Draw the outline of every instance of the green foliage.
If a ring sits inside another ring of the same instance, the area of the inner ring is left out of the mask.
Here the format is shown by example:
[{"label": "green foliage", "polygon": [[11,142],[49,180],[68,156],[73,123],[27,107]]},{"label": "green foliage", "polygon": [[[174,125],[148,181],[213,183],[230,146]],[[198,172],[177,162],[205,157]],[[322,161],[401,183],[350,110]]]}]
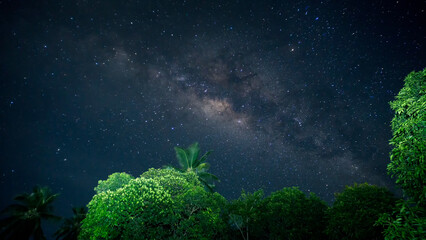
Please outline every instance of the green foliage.
[{"label": "green foliage", "polygon": [[[263,234],[261,221],[262,219],[262,210],[264,194],[263,190],[259,190],[253,193],[247,193],[243,190],[239,199],[233,201],[228,205],[229,217],[228,222],[232,228],[238,230],[241,237],[246,240]],[[237,234],[233,234],[237,236]]]},{"label": "green foliage", "polygon": [[71,218],[65,219],[65,220],[59,230],[55,232],[54,236],[56,236],[56,239],[69,240],[74,240],[78,239],[78,236],[81,230],[81,227],[82,221],[85,217],[88,210],[84,207],[74,207],[76,208],[72,208],[72,210],[74,214]]},{"label": "green foliage", "polygon": [[194,172],[198,177],[200,181],[205,187],[208,191],[212,192],[215,186],[213,182],[219,180],[216,176],[207,172],[210,167],[210,165],[204,161],[206,161],[208,155],[210,155],[211,151],[206,152],[200,159],[199,157],[200,149],[197,142],[184,149],[179,147],[175,147],[176,157],[177,157],[180,168],[174,168],[177,170],[183,172]]},{"label": "green foliage", "polygon": [[52,194],[49,188],[36,186],[34,188],[32,193],[26,193],[19,195],[13,199],[20,203],[16,204],[12,204],[1,212],[7,216],[0,221],[0,239],[28,239],[32,237],[35,239],[45,239],[45,237],[41,227],[41,220],[59,220],[60,218],[52,214],[53,208],[52,203],[58,196],[58,194]]},{"label": "green foliage", "polygon": [[80,239],[212,239],[216,237],[224,226],[220,216],[221,208],[225,200],[218,194],[206,193],[194,172],[181,173],[170,169],[151,169],[137,178],[129,181],[126,185],[113,191],[109,190],[96,194],[88,205],[89,211],[83,222]]},{"label": "green foliage", "polygon": [[346,186],[343,192],[336,194],[336,200],[331,208],[327,211],[328,221],[327,232],[331,239],[346,240],[344,239],[350,240],[379,239],[383,239],[382,232],[383,228],[374,224],[382,214],[391,212],[395,205],[396,200],[391,192],[384,188],[365,183],[363,184],[356,184],[353,186]]},{"label": "green foliage", "polygon": [[413,202],[401,200],[397,204],[397,210],[391,215],[387,213],[383,214],[380,218],[376,223],[377,226],[385,226],[386,228],[384,234],[386,240],[399,239],[404,239],[419,240],[426,239],[426,214],[425,209],[420,207]]},{"label": "green foliage", "polygon": [[407,196],[412,197],[416,203],[420,201],[424,203],[426,199],[426,165],[425,161],[426,151],[426,81],[426,68],[422,71],[410,73],[405,79],[405,84],[394,101],[390,103],[391,107],[396,113],[392,121],[392,125],[393,137],[390,142],[393,147],[391,154],[391,161],[388,166],[388,170],[396,179],[396,183],[400,185]]},{"label": "green foliage", "polygon": [[394,177],[396,177],[396,183],[400,185],[408,199],[399,203],[398,209],[393,215],[384,214],[376,224],[387,227],[384,233],[386,239],[426,239],[426,179],[425,175],[426,171],[425,157],[426,153],[426,81],[426,68],[423,71],[413,72],[406,77],[404,86],[396,97],[395,101],[390,103],[391,107],[395,112],[392,124],[393,137],[390,142],[393,147],[391,154],[391,161],[388,165],[388,172]]},{"label": "green foliage", "polygon": [[326,204],[315,195],[312,192],[308,197],[296,187],[285,188],[272,194],[264,200],[265,208],[264,215],[261,220],[265,225],[266,230],[269,235],[269,239],[293,239],[297,240],[308,239],[327,239],[324,233],[325,227],[325,212],[327,208]]},{"label": "green foliage", "polygon": [[191,145],[186,149],[183,149],[179,147],[175,147],[176,156],[179,162],[179,164],[182,169],[186,169],[189,171],[198,167],[199,167],[199,165],[205,161],[207,156],[212,152],[210,151],[209,151],[199,159],[198,160],[200,149],[197,142]]},{"label": "green foliage", "polygon": [[190,189],[177,198],[175,209],[180,218],[177,225],[176,232],[176,236],[179,236],[179,239],[220,239],[224,230],[226,229],[226,225],[222,218],[221,214],[222,210],[226,204],[225,198],[217,193],[210,193],[205,191],[203,187],[198,186]]},{"label": "green foliage", "polygon": [[132,180],[125,186],[114,191],[106,190],[95,195],[88,205],[88,213],[86,217],[83,221],[80,239],[117,239],[122,236],[131,236],[137,234],[144,239],[148,238],[153,239],[157,237],[162,239],[167,233],[167,228],[165,227],[170,220],[167,216],[172,214],[173,201],[170,195],[159,183],[152,179],[138,178]]},{"label": "green foliage", "polygon": [[117,189],[122,187],[127,184],[130,180],[134,179],[134,177],[128,174],[123,172],[119,173],[118,172],[110,175],[109,176],[107,180],[100,180],[98,181],[98,185],[94,190],[98,193],[104,192],[108,190],[114,191]]},{"label": "green foliage", "polygon": [[156,181],[164,188],[173,196],[185,193],[189,188],[196,186],[202,186],[195,173],[191,172],[179,172],[175,170],[171,169],[164,169],[160,170],[151,168],[140,176],[147,179],[153,179]]},{"label": "green foliage", "polygon": [[245,239],[293,239],[297,240],[312,239],[326,239],[325,230],[326,223],[325,214],[327,207],[325,203],[313,194],[307,196],[297,188],[285,188],[272,194],[265,198],[262,189],[251,194],[243,191],[239,199],[232,201],[228,207],[229,215],[228,219],[231,229],[229,236],[233,239],[241,238]]}]

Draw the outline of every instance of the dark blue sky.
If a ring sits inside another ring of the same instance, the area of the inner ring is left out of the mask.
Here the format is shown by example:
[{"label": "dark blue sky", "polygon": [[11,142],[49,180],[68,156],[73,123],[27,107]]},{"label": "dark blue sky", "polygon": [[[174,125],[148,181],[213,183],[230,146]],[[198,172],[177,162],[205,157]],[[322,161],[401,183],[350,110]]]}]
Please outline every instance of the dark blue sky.
[{"label": "dark blue sky", "polygon": [[242,188],[251,191],[262,188],[268,193],[289,186],[298,186],[305,192],[314,192],[330,203],[333,199],[333,193],[354,182],[369,182],[394,189],[393,181],[386,173],[386,165],[389,161],[390,121],[393,115],[388,104],[402,87],[404,78],[408,73],[425,67],[425,30],[420,19],[425,19],[425,1],[12,1],[2,0],[0,4],[0,193],[0,207],[4,208],[15,194],[28,191],[36,184],[47,185],[61,194],[56,204],[59,215],[70,215],[71,206],[85,205],[91,198],[98,179],[104,179],[113,172],[124,171],[137,176],[151,167],[157,168],[170,163],[176,164],[173,146],[186,146],[198,140],[203,151],[215,150],[209,157],[212,172],[221,179],[216,190],[229,199],[238,197]]}]

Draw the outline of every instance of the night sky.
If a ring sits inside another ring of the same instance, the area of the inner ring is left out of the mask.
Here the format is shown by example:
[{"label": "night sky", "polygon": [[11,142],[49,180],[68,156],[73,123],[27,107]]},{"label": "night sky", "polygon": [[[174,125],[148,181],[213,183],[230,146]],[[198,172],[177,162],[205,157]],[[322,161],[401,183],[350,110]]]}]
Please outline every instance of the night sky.
[{"label": "night sky", "polygon": [[196,141],[200,143],[201,151],[214,150],[208,159],[212,173],[222,179],[215,189],[228,199],[238,198],[242,188],[251,192],[262,187],[267,193],[291,186],[297,186],[305,192],[314,192],[330,204],[334,193],[355,182],[385,186],[398,193],[393,180],[386,172],[390,149],[388,142],[391,137],[390,122],[393,116],[388,104],[403,86],[403,79],[409,72],[425,68],[425,1],[211,1],[34,1],[0,0],[0,208],[5,208],[15,194],[30,191],[35,184],[46,185],[61,193],[55,204],[58,215],[70,215],[72,206],[86,205],[94,194],[93,190],[99,179],[106,179],[110,173],[124,171],[137,177],[151,167],[158,168],[170,163],[177,165],[173,146],[186,147]]}]

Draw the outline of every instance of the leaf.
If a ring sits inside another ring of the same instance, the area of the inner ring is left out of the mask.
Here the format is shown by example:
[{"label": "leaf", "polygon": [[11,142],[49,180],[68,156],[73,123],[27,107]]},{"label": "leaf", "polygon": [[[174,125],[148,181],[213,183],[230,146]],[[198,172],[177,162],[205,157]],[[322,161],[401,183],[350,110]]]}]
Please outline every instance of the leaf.
[{"label": "leaf", "polygon": [[203,163],[201,164],[196,167],[196,171],[201,172],[208,172],[206,171],[210,168],[210,164],[208,163]]},{"label": "leaf", "polygon": [[194,166],[198,166],[200,164],[205,162],[207,158],[212,152],[213,151],[209,151],[207,152],[199,159],[195,161]]},{"label": "leaf", "polygon": [[196,167],[196,165],[194,164],[198,158],[200,150],[200,149],[197,142],[195,142],[186,149],[191,168],[194,167]]},{"label": "leaf", "polygon": [[184,149],[177,147],[175,147],[176,156],[178,160],[179,164],[182,168],[186,169],[190,168],[189,161],[187,154],[187,153]]}]

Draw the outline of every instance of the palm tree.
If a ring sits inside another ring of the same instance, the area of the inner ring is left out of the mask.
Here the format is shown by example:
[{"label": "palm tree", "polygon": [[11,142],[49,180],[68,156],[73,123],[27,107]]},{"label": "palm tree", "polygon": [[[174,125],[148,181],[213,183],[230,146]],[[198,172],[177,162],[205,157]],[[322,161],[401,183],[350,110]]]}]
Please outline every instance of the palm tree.
[{"label": "palm tree", "polygon": [[84,207],[74,207],[76,208],[72,208],[73,214],[74,213],[73,217],[66,219],[65,220],[59,230],[55,232],[54,236],[56,236],[56,239],[69,240],[74,240],[78,239],[78,237],[79,233],[80,233],[82,220],[85,218],[87,211],[88,210]]},{"label": "palm tree", "polygon": [[215,186],[213,182],[220,180],[216,176],[207,172],[210,166],[211,165],[205,162],[207,157],[211,152],[211,151],[206,152],[200,159],[199,157],[200,149],[197,142],[184,149],[179,147],[175,147],[176,156],[179,162],[180,168],[173,168],[181,172],[186,172],[191,171],[197,174],[198,178],[203,185],[212,193]]},{"label": "palm tree", "polygon": [[46,239],[41,226],[41,220],[58,220],[61,218],[52,214],[53,210],[52,202],[56,199],[59,194],[52,194],[49,188],[36,186],[31,194],[25,193],[17,196],[13,199],[18,202],[17,204],[13,204],[4,209],[1,213],[8,216],[0,221],[0,239],[28,239],[31,237],[36,240],[42,239]]}]

